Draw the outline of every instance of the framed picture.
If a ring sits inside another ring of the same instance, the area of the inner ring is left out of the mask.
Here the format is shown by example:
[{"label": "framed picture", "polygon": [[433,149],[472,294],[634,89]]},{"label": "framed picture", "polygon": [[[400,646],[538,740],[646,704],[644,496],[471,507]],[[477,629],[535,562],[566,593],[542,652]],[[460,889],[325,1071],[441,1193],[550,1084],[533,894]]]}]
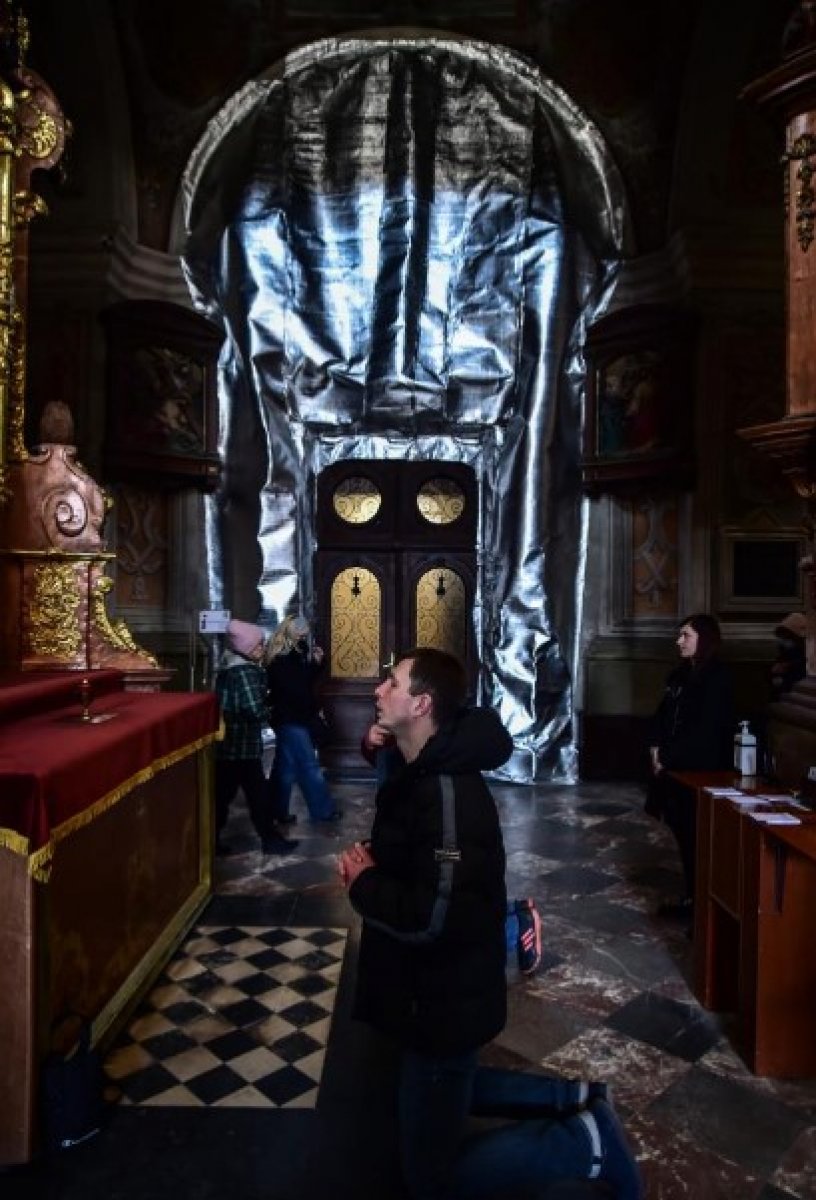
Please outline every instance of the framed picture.
[{"label": "framed picture", "polygon": [[106,479],[115,482],[132,482],[163,487],[196,487],[207,492],[216,489],[220,478],[217,419],[216,368],[222,332],[201,316],[172,304],[159,301],[135,301],[116,304],[102,314],[108,341],[106,424],[104,463]]},{"label": "framed picture", "polygon": [[585,355],[587,367],[586,402],[582,471],[584,488],[590,495],[606,492],[631,493],[658,485],[689,486],[693,480],[693,366],[696,319],[690,311],[664,306],[643,306],[615,312],[595,323],[587,332]]},{"label": "framed picture", "polygon": [[723,613],[758,614],[783,616],[793,610],[802,610],[804,606],[804,576],[800,565],[806,554],[806,540],[803,530],[755,531],[725,527],[720,532],[720,592],[718,610]]}]

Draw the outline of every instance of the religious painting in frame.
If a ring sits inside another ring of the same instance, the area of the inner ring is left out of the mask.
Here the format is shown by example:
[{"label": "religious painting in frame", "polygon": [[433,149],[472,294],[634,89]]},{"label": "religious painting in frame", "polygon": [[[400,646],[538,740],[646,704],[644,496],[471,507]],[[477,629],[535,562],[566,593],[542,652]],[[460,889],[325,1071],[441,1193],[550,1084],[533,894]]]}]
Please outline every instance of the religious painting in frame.
[{"label": "religious painting in frame", "polygon": [[586,376],[586,415],[581,469],[584,489],[590,495],[609,493],[632,494],[647,488],[691,486],[693,479],[694,354],[696,335],[696,317],[688,310],[665,306],[640,306],[612,313],[588,328],[585,346]]},{"label": "religious painting in frame", "polygon": [[108,382],[104,455],[105,476],[109,481],[148,484],[154,487],[195,487],[207,492],[216,489],[219,479],[216,378],[218,352],[223,336],[218,329],[200,315],[164,301],[127,301],[111,306],[102,316],[108,343]]}]

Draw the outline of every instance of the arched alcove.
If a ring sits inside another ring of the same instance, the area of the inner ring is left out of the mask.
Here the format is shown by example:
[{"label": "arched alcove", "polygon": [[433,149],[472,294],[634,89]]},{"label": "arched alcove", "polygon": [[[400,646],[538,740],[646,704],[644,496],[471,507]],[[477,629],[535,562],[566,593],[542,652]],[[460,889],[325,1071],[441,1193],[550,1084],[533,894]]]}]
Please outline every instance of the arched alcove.
[{"label": "arched alcove", "polygon": [[[621,182],[602,138],[568,96],[527,61],[497,46],[399,31],[306,45],[238,92],[214,118],[190,160],[185,178],[187,241],[184,263],[196,303],[228,332],[221,363],[222,452],[226,462],[226,487],[216,502],[211,561],[220,564],[256,539],[264,559],[260,579],[245,579],[240,602],[257,586],[264,618],[275,621],[292,604],[311,605],[312,484],[322,467],[348,457],[379,460],[440,458],[473,466],[479,487],[481,564],[475,604],[483,688],[516,737],[517,753],[508,770],[513,778],[575,777],[569,677],[580,613],[584,513],[578,474],[582,404],[581,329],[605,301],[626,241],[626,207]],[[264,468],[257,528],[240,519],[255,503],[244,482]],[[232,605],[222,582],[232,571],[213,578],[216,602]],[[560,687],[541,689],[541,672]]]}]

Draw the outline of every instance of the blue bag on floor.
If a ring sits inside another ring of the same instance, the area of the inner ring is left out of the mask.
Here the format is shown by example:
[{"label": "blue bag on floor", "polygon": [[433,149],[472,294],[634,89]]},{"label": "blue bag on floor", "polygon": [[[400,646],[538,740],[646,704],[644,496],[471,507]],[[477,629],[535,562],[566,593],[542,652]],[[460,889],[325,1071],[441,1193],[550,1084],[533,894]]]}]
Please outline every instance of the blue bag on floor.
[{"label": "blue bag on floor", "polygon": [[85,1141],[99,1132],[103,1124],[106,1108],[104,1093],[105,1079],[100,1052],[91,1046],[91,1025],[86,1019],[76,1014],[68,1014],[52,1025],[52,1034],[71,1020],[79,1021],[79,1033],[76,1041],[63,1053],[53,1050],[45,1057],[41,1072],[41,1107],[44,1145],[47,1150],[67,1149]]}]

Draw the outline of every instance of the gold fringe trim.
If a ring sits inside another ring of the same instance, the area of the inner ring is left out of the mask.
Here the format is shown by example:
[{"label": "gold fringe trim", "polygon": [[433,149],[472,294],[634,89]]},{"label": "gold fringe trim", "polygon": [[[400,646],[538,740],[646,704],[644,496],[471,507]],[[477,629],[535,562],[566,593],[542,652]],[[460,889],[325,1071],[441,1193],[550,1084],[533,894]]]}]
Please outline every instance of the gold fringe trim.
[{"label": "gold fringe trim", "polygon": [[0,848],[6,848],[18,854],[23,855],[28,855],[29,842],[28,838],[10,829],[4,828],[0,828]]},{"label": "gold fringe trim", "polygon": [[138,786],[145,783],[163,770],[188,757],[218,740],[220,730],[206,735],[159,759],[139,771],[88,807],[53,829],[48,843],[32,854],[28,854],[30,840],[11,830],[0,828],[0,845],[22,855],[28,855],[28,870],[30,875],[39,882],[47,882],[50,875],[55,846],[77,830],[89,824],[115,805]]}]

